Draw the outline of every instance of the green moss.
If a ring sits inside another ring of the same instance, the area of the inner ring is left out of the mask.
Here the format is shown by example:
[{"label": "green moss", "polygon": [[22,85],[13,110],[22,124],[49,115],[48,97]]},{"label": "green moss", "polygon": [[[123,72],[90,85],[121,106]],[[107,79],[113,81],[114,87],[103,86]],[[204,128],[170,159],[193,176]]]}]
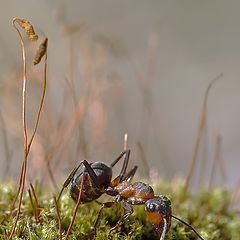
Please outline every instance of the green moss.
[{"label": "green moss", "polygon": [[[203,238],[210,240],[236,240],[240,239],[240,217],[238,212],[232,210],[231,205],[231,193],[223,189],[217,188],[209,192],[204,190],[193,196],[185,192],[182,181],[176,181],[169,183],[160,181],[154,185],[155,192],[167,195],[172,201],[173,214],[184,220],[193,226],[201,234]],[[14,239],[30,239],[34,240],[43,239],[59,239],[59,229],[56,212],[52,196],[44,196],[40,188],[37,190],[37,195],[40,206],[39,223],[35,220],[33,207],[27,193],[24,196],[22,211],[17,227]],[[109,232],[111,228],[115,225],[124,212],[119,204],[110,209],[104,209],[100,224],[97,230],[96,240],[112,239],[113,240],[130,240],[141,239],[148,240],[160,239],[153,226],[149,224],[146,218],[144,206],[135,206],[133,215],[116,231]],[[72,231],[72,240],[93,239],[93,232],[92,227],[96,219],[100,205],[94,202],[80,205]],[[13,183],[0,184],[0,239],[7,239],[7,234],[10,230],[15,219],[14,215],[6,218],[12,202],[16,193],[16,189]],[[62,197],[59,204],[62,220],[62,224],[63,240],[71,220],[75,205],[74,201],[70,197],[67,192]],[[190,229],[173,219],[171,228],[169,232],[166,236],[166,240],[175,239],[181,240],[188,239],[198,239]],[[100,199],[102,202],[107,201],[112,197],[105,196]]]}]

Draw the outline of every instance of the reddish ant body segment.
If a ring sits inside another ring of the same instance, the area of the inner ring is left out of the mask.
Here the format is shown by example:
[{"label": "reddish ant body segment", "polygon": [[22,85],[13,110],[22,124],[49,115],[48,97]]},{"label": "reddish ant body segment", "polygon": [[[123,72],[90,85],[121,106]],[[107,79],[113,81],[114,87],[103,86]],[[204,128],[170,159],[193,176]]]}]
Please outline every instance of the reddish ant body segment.
[{"label": "reddish ant body segment", "polygon": [[[64,189],[70,184],[70,194],[76,203],[80,195],[80,202],[83,203],[90,202],[96,200],[104,193],[115,197],[114,201],[103,203],[99,211],[94,227],[94,232],[96,236],[96,229],[98,225],[104,208],[110,208],[117,203],[122,202],[122,206],[125,211],[125,213],[111,230],[112,231],[118,228],[133,212],[133,205],[145,205],[145,211],[150,223],[156,228],[160,235],[160,240],[164,240],[165,234],[169,231],[171,224],[171,219],[174,218],[187,226],[202,240],[204,240],[196,231],[194,228],[179,218],[172,215],[171,202],[166,196],[160,195],[155,195],[151,186],[142,182],[136,182],[132,183],[131,181],[135,174],[137,169],[137,165],[126,174],[130,153],[130,150],[124,150],[110,166],[100,162],[89,163],[85,160],[81,161],[78,167],[74,168],[65,182],[59,194],[58,200],[59,200]],[[112,181],[112,169],[122,158],[124,159],[120,174],[114,179]]]}]

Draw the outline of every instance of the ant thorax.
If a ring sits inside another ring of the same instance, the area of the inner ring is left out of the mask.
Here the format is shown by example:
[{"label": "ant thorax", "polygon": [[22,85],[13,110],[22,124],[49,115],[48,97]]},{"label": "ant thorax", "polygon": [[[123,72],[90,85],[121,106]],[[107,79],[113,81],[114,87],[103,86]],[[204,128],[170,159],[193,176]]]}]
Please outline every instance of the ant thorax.
[{"label": "ant thorax", "polygon": [[132,183],[128,181],[124,181],[115,187],[115,189],[121,197],[123,199],[127,202],[133,205],[143,204],[149,199],[153,198],[154,196],[154,192],[152,188],[152,187],[147,184],[140,182],[138,182]]}]

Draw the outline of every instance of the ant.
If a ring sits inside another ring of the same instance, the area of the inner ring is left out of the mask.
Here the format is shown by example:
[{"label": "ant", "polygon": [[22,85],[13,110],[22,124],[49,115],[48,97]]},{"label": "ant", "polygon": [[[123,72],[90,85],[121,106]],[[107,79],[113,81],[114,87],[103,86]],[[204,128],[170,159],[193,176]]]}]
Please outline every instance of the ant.
[{"label": "ant", "polygon": [[[73,169],[69,176],[64,183],[58,197],[59,200],[64,189],[70,184],[70,194],[74,201],[78,203],[84,203],[96,200],[104,193],[115,197],[114,201],[102,203],[102,205],[99,211],[94,227],[94,233],[96,236],[96,230],[104,208],[110,208],[117,203],[122,202],[122,207],[126,212],[117,223],[110,231],[117,229],[133,212],[133,205],[145,205],[145,210],[150,223],[156,228],[160,235],[160,240],[164,240],[165,234],[169,231],[171,224],[171,219],[174,218],[187,226],[202,240],[204,240],[197,232],[194,228],[176,216],[172,215],[171,202],[166,196],[160,195],[155,195],[151,186],[142,182],[136,182],[132,183],[131,181],[135,174],[138,166],[134,166],[129,172],[126,172],[129,160],[130,152],[129,149],[122,152],[113,162],[110,166],[106,165],[105,163],[99,162],[90,163],[84,159],[77,167]],[[116,178],[112,180],[112,168],[123,158],[123,164],[120,173]]]}]

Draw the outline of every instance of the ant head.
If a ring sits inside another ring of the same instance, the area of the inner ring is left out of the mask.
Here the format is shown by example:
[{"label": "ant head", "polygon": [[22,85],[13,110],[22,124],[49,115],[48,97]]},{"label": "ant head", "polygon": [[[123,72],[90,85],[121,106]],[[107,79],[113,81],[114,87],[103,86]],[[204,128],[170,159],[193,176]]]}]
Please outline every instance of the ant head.
[{"label": "ant head", "polygon": [[[155,197],[146,201],[145,206],[146,213],[148,217],[150,223],[154,225],[157,230],[162,234],[163,231],[165,227],[166,228],[166,232],[168,231],[171,225],[171,219],[172,213],[171,206],[171,202],[166,196],[160,195],[159,196],[155,196]],[[166,222],[166,227],[165,225]]]}]

